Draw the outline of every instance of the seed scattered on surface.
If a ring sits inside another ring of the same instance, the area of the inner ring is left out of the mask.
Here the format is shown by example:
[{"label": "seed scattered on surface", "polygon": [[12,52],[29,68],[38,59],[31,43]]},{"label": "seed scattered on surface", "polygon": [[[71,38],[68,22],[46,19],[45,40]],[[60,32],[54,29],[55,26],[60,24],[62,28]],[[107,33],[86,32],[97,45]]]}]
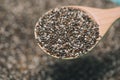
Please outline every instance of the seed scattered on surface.
[{"label": "seed scattered on surface", "polygon": [[38,44],[49,54],[55,57],[60,58],[75,58],[80,56],[86,53],[96,44],[97,40],[99,37],[99,25],[90,17],[89,17],[87,13],[79,9],[77,9],[70,7],[64,7],[60,8],[57,8],[53,9],[40,18],[35,27],[35,37],[38,41]]}]

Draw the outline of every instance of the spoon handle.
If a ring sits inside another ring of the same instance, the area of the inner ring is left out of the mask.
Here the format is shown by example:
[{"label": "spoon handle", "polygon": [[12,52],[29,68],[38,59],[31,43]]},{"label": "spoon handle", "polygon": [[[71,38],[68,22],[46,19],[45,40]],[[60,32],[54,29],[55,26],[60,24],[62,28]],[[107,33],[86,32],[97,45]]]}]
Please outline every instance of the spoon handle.
[{"label": "spoon handle", "polygon": [[120,18],[120,7],[116,7],[118,8],[109,9],[107,10],[108,16],[109,16],[113,17],[117,19]]},{"label": "spoon handle", "polygon": [[105,34],[106,32],[117,19],[120,18],[120,7],[116,7],[118,8],[107,9],[103,9],[103,10],[100,15],[99,14],[97,18],[99,21],[98,20],[99,24],[100,25],[102,30],[101,29],[102,32],[100,33]]}]

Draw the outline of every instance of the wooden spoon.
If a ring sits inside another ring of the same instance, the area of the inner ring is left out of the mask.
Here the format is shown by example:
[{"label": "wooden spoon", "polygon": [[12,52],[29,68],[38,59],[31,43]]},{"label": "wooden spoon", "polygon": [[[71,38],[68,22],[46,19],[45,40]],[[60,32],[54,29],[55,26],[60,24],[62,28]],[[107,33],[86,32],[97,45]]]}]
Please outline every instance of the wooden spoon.
[{"label": "wooden spoon", "polygon": [[[91,50],[95,47],[98,42],[99,41],[100,41],[105,34],[111,26],[113,23],[114,22],[120,17],[120,7],[109,9],[102,9],[94,8],[79,6],[64,6],[66,7],[70,7],[79,9],[84,11],[89,14],[87,15],[90,16],[94,21],[95,19],[95,23],[96,21],[99,26],[99,34],[101,37],[91,49],[89,50]],[[44,50],[44,52],[48,54],[49,54],[49,53],[45,51],[41,46],[39,43],[38,44],[42,50]],[[37,35],[36,30],[35,28],[35,37],[37,40]],[[61,58],[64,59],[75,59],[73,57],[71,58]],[[36,25],[37,26],[39,26],[38,22]],[[55,57],[57,58],[58,58],[60,57]],[[56,56],[52,56],[54,57]]]}]

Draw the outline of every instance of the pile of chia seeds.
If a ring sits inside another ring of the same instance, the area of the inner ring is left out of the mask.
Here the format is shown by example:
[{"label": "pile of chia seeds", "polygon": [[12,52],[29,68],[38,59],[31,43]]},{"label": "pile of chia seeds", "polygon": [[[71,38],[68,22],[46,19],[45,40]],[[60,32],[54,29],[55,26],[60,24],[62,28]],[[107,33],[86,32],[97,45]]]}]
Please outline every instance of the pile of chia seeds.
[{"label": "pile of chia seeds", "polygon": [[35,27],[35,37],[38,42],[39,45],[49,54],[55,57],[60,58],[75,58],[80,56],[88,52],[96,43],[99,37],[99,26],[87,13],[82,10],[70,7],[63,7],[61,8],[57,8],[53,9],[45,14],[45,15],[40,18]]}]

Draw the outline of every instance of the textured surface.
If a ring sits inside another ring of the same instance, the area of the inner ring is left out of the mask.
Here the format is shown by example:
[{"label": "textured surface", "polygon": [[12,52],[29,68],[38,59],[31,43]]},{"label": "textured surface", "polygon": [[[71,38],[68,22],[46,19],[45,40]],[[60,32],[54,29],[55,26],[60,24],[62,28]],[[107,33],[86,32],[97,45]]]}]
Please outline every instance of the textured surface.
[{"label": "textured surface", "polygon": [[53,8],[64,5],[81,5],[94,7],[103,8],[108,8],[115,7],[116,5],[108,1],[104,0],[28,0],[0,0],[0,79],[3,80],[120,80],[120,34],[120,21],[117,21],[109,31],[106,35],[106,37],[90,52],[91,53],[81,58],[71,61],[64,61],[57,59],[52,58],[52,57],[45,54],[43,52],[38,46],[35,41],[34,36],[34,27],[36,23],[40,16],[48,10],[52,8]]}]

